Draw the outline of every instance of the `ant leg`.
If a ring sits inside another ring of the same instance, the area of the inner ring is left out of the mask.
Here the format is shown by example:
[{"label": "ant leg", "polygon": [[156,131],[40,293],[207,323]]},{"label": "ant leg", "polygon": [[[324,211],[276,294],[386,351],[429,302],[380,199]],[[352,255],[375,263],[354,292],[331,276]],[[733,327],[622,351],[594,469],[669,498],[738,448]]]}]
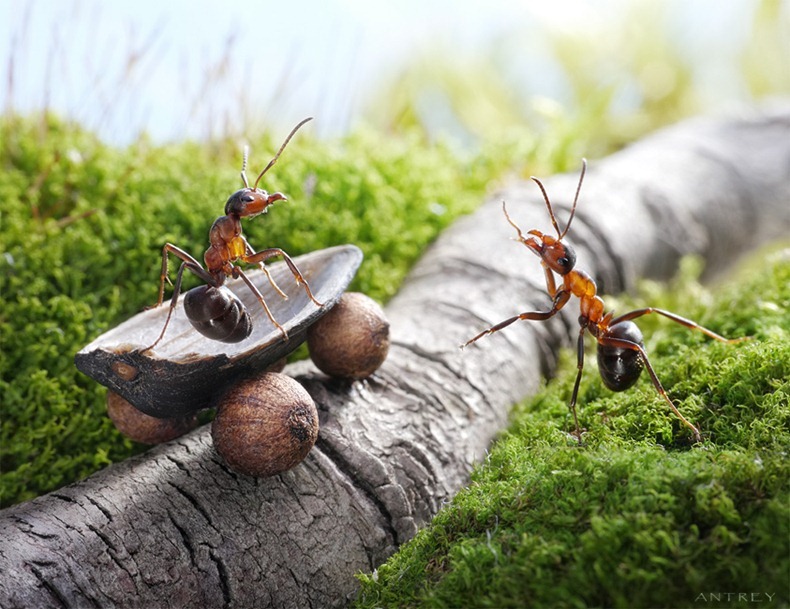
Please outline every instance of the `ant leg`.
[{"label": "ant leg", "polygon": [[233,266],[233,277],[241,277],[241,278],[256,297],[262,306],[267,316],[272,323],[281,333],[284,340],[288,340],[288,333],[284,328],[274,317],[265,301],[264,297],[247,276],[240,268]]},{"label": "ant leg", "polygon": [[584,365],[584,336],[586,329],[586,325],[582,325],[580,331],[577,346],[577,368],[578,370],[569,406],[573,416],[575,428],[575,436],[581,445],[581,429],[578,421],[576,407],[577,398]]},{"label": "ant leg", "polygon": [[700,325],[695,322],[668,311],[652,307],[648,307],[630,312],[620,316],[610,321],[608,326],[613,326],[623,321],[631,320],[649,314],[656,313],[665,317],[685,327],[693,330],[697,330],[712,338],[721,342],[732,343],[737,343],[745,340],[749,340],[750,337],[742,337],[733,339],[729,339],[718,334]]},{"label": "ant leg", "polygon": [[604,336],[599,336],[598,341],[600,345],[621,348],[625,348],[637,351],[649,374],[655,388],[681,422],[685,425],[692,431],[697,442],[702,441],[699,429],[685,418],[676,407],[672,401],[668,396],[652,366],[645,350],[639,344],[623,339]]},{"label": "ant leg", "polygon": [[552,298],[556,295],[557,290],[554,275],[552,271],[545,263],[541,261],[544,271],[546,282],[547,290],[549,294]]},{"label": "ant leg", "polygon": [[533,320],[544,321],[549,319],[555,315],[569,300],[571,293],[564,290],[559,290],[553,300],[553,306],[549,311],[543,312],[526,312],[510,318],[499,323],[486,330],[483,331],[459,347],[463,349],[484,336],[492,334],[506,327],[519,320]]},{"label": "ant leg", "polygon": [[[259,267],[264,273],[273,289],[286,301],[288,298],[287,294],[277,285],[263,261],[258,263]],[[244,241],[246,253],[247,257],[251,257],[256,254],[255,250],[250,245],[242,235],[241,237]]]},{"label": "ant leg", "polygon": [[[162,339],[169,324],[180,294],[183,272],[187,264],[186,262],[182,262],[177,273],[173,294],[167,316],[163,327],[157,339],[148,347],[144,351],[152,350]],[[160,298],[159,303],[161,306],[162,300],[162,292],[160,289]]]},{"label": "ant leg", "polygon": [[168,253],[171,253],[181,259],[184,264],[195,274],[207,283],[214,285],[215,281],[213,276],[207,271],[202,266],[197,260],[188,253],[174,245],[167,243],[163,246],[162,255],[162,264],[160,278],[160,283],[158,300],[155,307],[159,306],[163,303],[164,295],[164,287],[166,280],[169,284],[168,271]]},{"label": "ant leg", "polygon": [[[143,350],[143,352],[152,350],[163,338],[177,304],[180,295],[183,273],[185,268],[188,268],[194,272],[194,270],[189,262],[182,262],[177,273],[176,280],[173,293],[165,322],[163,327],[157,339],[149,346]],[[160,296],[160,305],[161,303],[161,294]]]},{"label": "ant leg", "polygon": [[167,254],[172,253],[181,259],[182,263],[179,268],[174,286],[173,294],[165,323],[159,336],[152,344],[143,350],[143,352],[153,349],[163,338],[177,304],[180,295],[183,273],[185,269],[188,269],[208,284],[216,287],[216,279],[198,263],[190,254],[167,242],[163,248],[163,259],[158,302],[155,306],[159,306],[163,303],[165,279],[169,281],[167,276],[168,264],[168,259]]},{"label": "ant leg", "polygon": [[287,300],[288,296],[276,283],[274,279],[270,273],[268,268],[262,261],[260,264],[260,268],[264,273],[273,289],[285,300]]},{"label": "ant leg", "polygon": [[277,256],[282,256],[289,269],[295,278],[297,285],[302,285],[310,299],[319,307],[324,306],[313,295],[309,285],[298,268],[289,256],[281,248],[271,248],[261,251],[251,256],[246,256],[242,258],[243,262],[254,264],[264,262],[270,258]]}]

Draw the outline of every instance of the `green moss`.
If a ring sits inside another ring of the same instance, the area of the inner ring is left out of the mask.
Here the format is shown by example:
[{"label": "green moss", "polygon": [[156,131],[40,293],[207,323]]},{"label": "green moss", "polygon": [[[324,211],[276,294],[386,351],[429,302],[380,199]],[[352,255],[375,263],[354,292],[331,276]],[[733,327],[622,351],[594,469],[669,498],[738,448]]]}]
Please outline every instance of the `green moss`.
[{"label": "green moss", "polygon": [[[394,560],[377,571],[378,585],[366,578],[362,606],[509,607],[538,606],[690,606],[700,592],[742,590],[782,593],[788,565],[786,548],[770,538],[787,531],[787,487],[780,475],[788,469],[777,461],[758,463],[743,454],[668,455],[658,447],[632,445],[627,449],[586,450],[528,443],[522,438],[510,438],[497,448],[504,462],[496,458],[452,504]],[[505,478],[496,467],[516,459],[521,464]]]},{"label": "green moss", "polygon": [[[0,428],[0,504],[8,505],[59,487],[144,448],[120,437],[105,415],[105,390],[74,368],[73,354],[101,333],[156,301],[162,244],[172,241],[201,259],[211,222],[221,214],[227,197],[240,186],[241,151],[236,142],[153,146],[144,140],[124,150],[107,146],[79,127],[50,116],[23,119],[6,116],[0,126],[0,245],[0,390],[3,412]],[[394,294],[408,269],[438,232],[459,215],[470,211],[480,200],[494,169],[478,159],[461,160],[447,148],[406,136],[389,138],[361,131],[339,141],[318,142],[299,132],[261,187],[286,193],[290,202],[277,204],[268,215],[245,222],[245,233],[255,248],[278,246],[294,255],[337,244],[356,243],[366,257],[352,286],[383,302]],[[248,174],[257,175],[281,141],[263,136],[252,141]],[[197,279],[185,276],[185,288],[197,283]]]},{"label": "green moss", "polygon": [[[761,260],[761,269],[710,294],[689,278],[689,266],[670,291],[661,294],[653,284],[646,284],[638,301],[674,310],[729,336],[752,335],[752,341],[722,345],[661,318],[647,317],[641,322],[652,362],[680,411],[702,428],[706,443],[692,448],[688,432],[661,401],[646,377],[628,392],[614,394],[605,389],[595,370],[595,358],[589,352],[579,400],[581,425],[588,430],[581,448],[564,432],[572,426],[566,405],[575,379],[575,355],[565,354],[560,373],[539,395],[515,409],[511,426],[472,475],[472,482],[432,522],[373,575],[363,575],[358,607],[564,607],[743,606],[744,599],[726,593],[755,593],[768,606],[785,606],[790,602],[787,575],[790,570],[790,376],[790,261],[786,252]],[[623,299],[616,306],[624,311],[637,303]]]}]

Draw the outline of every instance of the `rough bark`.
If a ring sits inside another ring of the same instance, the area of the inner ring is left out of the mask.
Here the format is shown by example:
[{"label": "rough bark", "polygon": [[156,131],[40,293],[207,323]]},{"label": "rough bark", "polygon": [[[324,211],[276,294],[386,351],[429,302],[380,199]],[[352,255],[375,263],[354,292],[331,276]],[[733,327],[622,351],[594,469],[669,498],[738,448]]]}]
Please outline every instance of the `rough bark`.
[{"label": "rough bark", "polygon": [[[83,481],[0,513],[0,606],[247,607],[341,606],[355,593],[354,572],[372,569],[418,530],[466,481],[473,462],[482,458],[494,435],[505,425],[509,407],[535,390],[541,377],[553,370],[556,352],[576,325],[573,309],[549,323],[520,323],[461,352],[457,345],[489,325],[523,310],[546,308],[548,301],[538,260],[517,243],[500,210],[504,198],[513,217],[525,229],[552,230],[539,191],[532,182],[513,183],[445,233],[425,255],[386,310],[392,325],[392,348],[386,364],[367,382],[345,383],[326,379],[306,362],[290,367],[315,398],[322,422],[319,442],[303,464],[276,479],[256,480],[229,472],[213,451],[207,427],[100,472]],[[708,275],[722,272],[748,251],[790,231],[790,108],[786,104],[725,118],[692,120],[656,134],[604,160],[591,160],[569,241],[577,247],[578,267],[588,270],[606,293],[630,289],[637,277],[669,278],[682,255],[695,253],[706,259]],[[543,181],[563,225],[578,177],[576,172]]]}]

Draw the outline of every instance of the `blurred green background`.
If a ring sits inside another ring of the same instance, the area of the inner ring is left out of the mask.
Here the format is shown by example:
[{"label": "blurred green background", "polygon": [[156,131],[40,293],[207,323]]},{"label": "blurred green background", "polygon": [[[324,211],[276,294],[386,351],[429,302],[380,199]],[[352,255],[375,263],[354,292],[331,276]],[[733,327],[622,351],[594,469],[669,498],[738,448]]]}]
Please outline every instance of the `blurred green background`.
[{"label": "blurred green background", "polygon": [[626,142],[657,126],[703,110],[720,109],[761,96],[786,92],[790,87],[787,1],[777,0],[557,0],[553,2],[448,0],[404,0],[396,5],[349,0],[275,2],[246,0],[108,3],[97,0],[26,0],[0,3],[0,89],[5,110],[48,109],[73,118],[109,143],[129,144],[145,133],[155,142],[236,138],[243,140],[266,128],[283,133],[304,116],[316,115],[312,130],[320,138],[342,135],[364,123],[386,133],[416,126],[432,137],[448,138],[467,148],[513,136],[513,128],[523,128],[542,138],[546,130],[564,130],[568,139],[603,135],[607,141]]},{"label": "blurred green background", "polygon": [[98,335],[156,300],[161,245],[168,240],[199,256],[205,250],[207,229],[237,187],[243,144],[251,144],[250,173],[265,164],[291,126],[308,114],[317,119],[298,134],[262,187],[287,193],[291,201],[244,225],[253,247],[281,247],[293,255],[344,242],[358,243],[366,256],[353,287],[385,303],[426,246],[457,216],[470,212],[497,183],[512,176],[545,175],[578,167],[579,157],[598,158],[657,128],[695,114],[790,94],[790,3],[777,0],[541,2],[400,2],[387,7],[350,0],[324,3],[185,2],[159,3],[143,0],[132,5],[95,2],[5,2],[0,5],[2,111],[0,131],[0,505],[8,506],[54,489],[146,448],[120,437],[105,416],[104,389],[74,370],[73,354]]}]

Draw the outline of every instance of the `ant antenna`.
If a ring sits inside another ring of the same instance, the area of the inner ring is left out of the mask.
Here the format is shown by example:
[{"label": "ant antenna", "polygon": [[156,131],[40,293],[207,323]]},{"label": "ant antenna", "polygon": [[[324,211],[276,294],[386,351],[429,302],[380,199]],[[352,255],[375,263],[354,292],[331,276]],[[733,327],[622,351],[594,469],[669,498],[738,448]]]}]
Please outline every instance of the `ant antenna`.
[{"label": "ant antenna", "polygon": [[243,160],[241,172],[241,177],[245,188],[249,188],[248,181],[246,175],[246,169],[248,160],[249,146],[245,144],[243,151]]},{"label": "ant antenna", "polygon": [[257,189],[257,186],[260,180],[267,171],[274,165],[289,142],[298,130],[306,123],[310,121],[314,117],[307,117],[297,124],[288,135],[273,159],[272,159],[258,176],[252,189]]},{"label": "ant antenna", "polygon": [[567,224],[565,230],[560,237],[561,240],[567,233],[574,215],[580,192],[584,177],[586,172],[587,164],[586,158],[582,158],[582,169],[580,175],[579,181],[575,195],[570,216]]},{"label": "ant antenna", "polygon": [[584,157],[582,160],[582,168],[569,219],[564,231],[560,231],[559,227],[557,222],[549,199],[546,191],[543,185],[539,179],[533,176],[531,178],[539,187],[542,193],[549,212],[552,223],[558,235],[559,240],[562,240],[568,231],[574,216],[583,180],[586,172],[587,162]]},{"label": "ant antenna", "polygon": [[502,206],[503,212],[508,222],[512,227],[516,229],[518,236],[518,241],[522,243],[526,244],[526,239],[523,234],[519,226],[512,220],[507,211],[505,201],[503,201]]}]

